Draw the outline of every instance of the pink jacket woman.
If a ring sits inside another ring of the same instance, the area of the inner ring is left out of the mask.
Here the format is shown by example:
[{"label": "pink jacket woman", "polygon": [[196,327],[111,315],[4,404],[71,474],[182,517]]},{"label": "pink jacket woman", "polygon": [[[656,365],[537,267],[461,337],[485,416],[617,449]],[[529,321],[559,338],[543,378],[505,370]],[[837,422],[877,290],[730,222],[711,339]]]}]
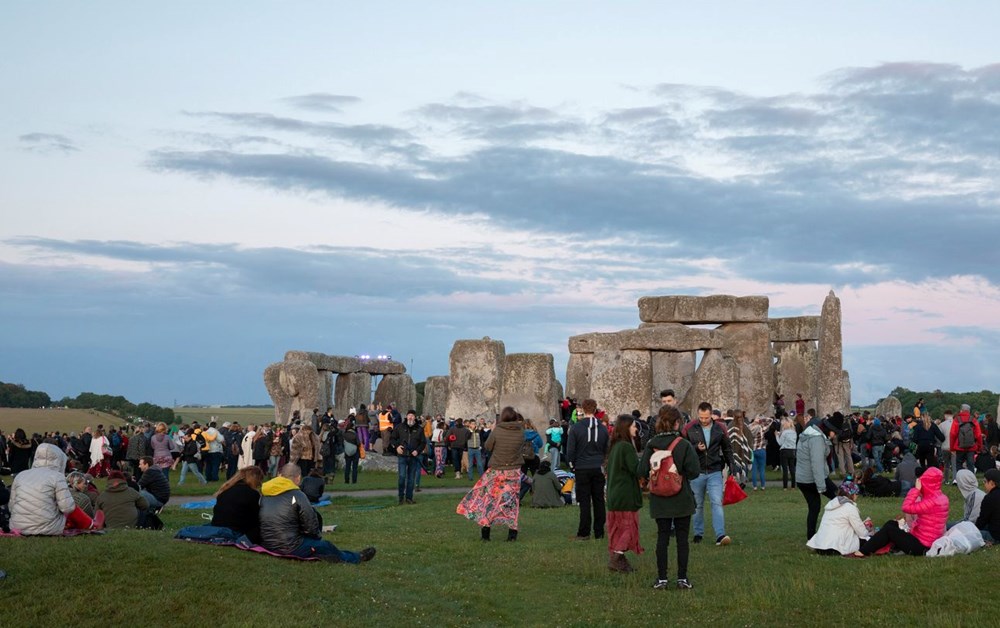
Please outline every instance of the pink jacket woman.
[{"label": "pink jacket woman", "polygon": [[916,520],[910,524],[910,533],[919,540],[921,544],[929,547],[945,533],[949,508],[949,502],[947,497],[941,490],[943,475],[940,469],[936,467],[930,467],[920,477],[919,488],[911,488],[905,497],[902,507],[904,513],[910,515],[916,515]]}]

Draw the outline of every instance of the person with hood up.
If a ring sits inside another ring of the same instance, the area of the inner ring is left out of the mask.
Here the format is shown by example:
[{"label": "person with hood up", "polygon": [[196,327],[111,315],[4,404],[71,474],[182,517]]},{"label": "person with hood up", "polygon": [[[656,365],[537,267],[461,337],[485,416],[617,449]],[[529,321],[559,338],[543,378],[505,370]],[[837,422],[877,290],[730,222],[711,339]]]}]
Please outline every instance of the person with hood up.
[{"label": "person with hood up", "polygon": [[102,529],[104,524],[104,512],[97,511],[93,520],[76,504],[64,475],[67,459],[66,455],[56,445],[41,443],[36,450],[32,468],[21,472],[15,477],[10,490],[9,508],[10,512],[10,528],[25,536],[36,535],[61,535],[65,529]]},{"label": "person with hood up", "polygon": [[867,434],[867,440],[871,447],[871,454],[876,470],[880,473],[884,472],[883,461],[883,456],[886,443],[889,437],[883,422],[879,417],[875,417]]},{"label": "person with hood up", "polygon": [[796,450],[796,463],[795,480],[807,503],[807,541],[815,535],[820,509],[820,491],[831,500],[837,496],[837,488],[829,478],[827,459],[832,446],[830,441],[822,429],[821,421],[814,417],[808,424],[799,437]]},{"label": "person with hood up", "polygon": [[917,471],[918,463],[913,453],[907,450],[903,455],[894,472],[894,479],[900,482],[901,494],[908,492],[915,484],[917,476]]},{"label": "person with hood up", "polygon": [[[962,521],[972,521],[974,524],[980,515],[981,505],[986,493],[978,487],[978,481],[976,475],[966,469],[960,469],[956,475],[956,484],[964,500],[963,515]],[[957,522],[949,522],[947,527],[951,529]]]},{"label": "person with hood up", "polygon": [[938,467],[931,467],[918,478],[914,487],[907,493],[902,505],[902,512],[907,515],[916,515],[906,530],[905,519],[888,521],[851,556],[858,557],[870,556],[890,543],[898,550],[910,555],[922,556],[926,554],[932,544],[945,533],[949,508],[948,498],[941,490],[943,475]]},{"label": "person with hood up", "polygon": [[279,476],[263,484],[259,513],[261,545],[271,552],[303,558],[318,558],[332,562],[342,562],[354,564],[370,560],[377,552],[372,546],[356,552],[340,550],[331,542],[320,537],[321,527],[319,517],[306,496],[299,488],[302,478],[301,468],[296,463],[288,463],[282,467]]},{"label": "person with hood up", "polygon": [[970,415],[970,408],[969,404],[963,404],[959,413],[954,419],[949,432],[949,441],[950,449],[956,461],[957,469],[966,468],[975,474],[975,454],[980,451],[982,440],[982,431],[978,421]]},{"label": "person with hood up", "polygon": [[869,539],[871,532],[862,521],[856,501],[861,489],[852,481],[844,481],[838,489],[838,496],[827,504],[818,532],[807,541],[807,546],[824,554],[834,553],[846,556],[858,551],[861,541]]}]

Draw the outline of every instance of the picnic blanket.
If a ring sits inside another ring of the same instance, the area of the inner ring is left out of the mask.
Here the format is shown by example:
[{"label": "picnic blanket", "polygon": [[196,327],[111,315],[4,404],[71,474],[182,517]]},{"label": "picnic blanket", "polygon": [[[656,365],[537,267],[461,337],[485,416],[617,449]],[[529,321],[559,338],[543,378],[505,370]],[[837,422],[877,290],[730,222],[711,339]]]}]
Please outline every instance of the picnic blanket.
[{"label": "picnic blanket", "polygon": [[[181,507],[185,509],[213,509],[216,503],[215,498],[203,501],[190,502],[182,504]],[[314,508],[328,506],[332,504],[332,500],[329,498],[325,498],[314,504],[312,504]]]},{"label": "picnic blanket", "polygon": [[[89,534],[104,534],[104,530],[98,530],[90,529],[86,530],[80,529],[65,529],[61,535],[53,535],[55,536],[70,537]],[[22,535],[18,530],[12,529],[9,533],[0,530],[0,537],[13,537],[32,538],[37,535]]]},{"label": "picnic blanket", "polygon": [[231,529],[217,526],[188,526],[178,531],[175,535],[175,539],[204,544],[229,547],[280,558],[304,561],[322,560],[316,556],[303,558],[296,556],[276,553],[253,543],[244,535],[239,535]]}]

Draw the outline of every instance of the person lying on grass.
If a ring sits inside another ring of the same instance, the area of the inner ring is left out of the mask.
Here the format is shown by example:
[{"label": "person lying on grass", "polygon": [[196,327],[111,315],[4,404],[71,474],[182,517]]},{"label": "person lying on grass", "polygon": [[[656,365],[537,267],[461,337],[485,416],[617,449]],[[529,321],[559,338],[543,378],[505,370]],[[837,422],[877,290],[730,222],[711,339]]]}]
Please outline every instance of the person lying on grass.
[{"label": "person lying on grass", "polygon": [[299,489],[302,479],[302,470],[296,463],[288,463],[282,467],[279,476],[263,484],[259,515],[262,546],[272,552],[304,558],[314,557],[334,562],[357,563],[367,561],[374,557],[376,550],[372,547],[364,548],[360,553],[341,550],[329,541],[320,537],[321,525],[319,518],[305,494]]},{"label": "person lying on grass", "polygon": [[862,520],[856,503],[860,490],[857,484],[852,481],[844,481],[839,488],[837,497],[828,502],[817,533],[807,542],[807,546],[824,555],[848,555],[859,550],[861,541],[869,539],[871,532]]},{"label": "person lying on grass", "polygon": [[915,485],[907,494],[902,505],[902,510],[905,515],[915,515],[914,519],[907,525],[904,519],[889,521],[856,551],[850,556],[859,557],[866,557],[892,543],[896,550],[911,555],[925,555],[934,541],[944,535],[949,509],[948,497],[942,493],[941,488],[943,477],[941,470],[932,466],[916,479]]}]

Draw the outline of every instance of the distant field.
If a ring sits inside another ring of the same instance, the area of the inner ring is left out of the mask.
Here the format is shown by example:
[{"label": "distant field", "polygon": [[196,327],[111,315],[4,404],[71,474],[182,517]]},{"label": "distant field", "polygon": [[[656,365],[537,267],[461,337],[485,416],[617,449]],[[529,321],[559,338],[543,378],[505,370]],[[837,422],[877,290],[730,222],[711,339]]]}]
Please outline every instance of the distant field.
[{"label": "distant field", "polygon": [[119,418],[109,414],[92,410],[64,409],[34,409],[0,408],[0,429],[7,433],[12,432],[19,427],[24,429],[29,435],[35,432],[41,433],[48,431],[80,431],[86,426],[95,427],[99,424],[107,426],[115,426],[125,423]]},{"label": "distant field", "polygon": [[207,423],[213,416],[218,418],[219,422],[231,421],[238,421],[243,424],[266,421],[270,422],[274,420],[274,408],[174,408],[175,416],[180,415],[185,423],[197,420],[201,424]]}]

